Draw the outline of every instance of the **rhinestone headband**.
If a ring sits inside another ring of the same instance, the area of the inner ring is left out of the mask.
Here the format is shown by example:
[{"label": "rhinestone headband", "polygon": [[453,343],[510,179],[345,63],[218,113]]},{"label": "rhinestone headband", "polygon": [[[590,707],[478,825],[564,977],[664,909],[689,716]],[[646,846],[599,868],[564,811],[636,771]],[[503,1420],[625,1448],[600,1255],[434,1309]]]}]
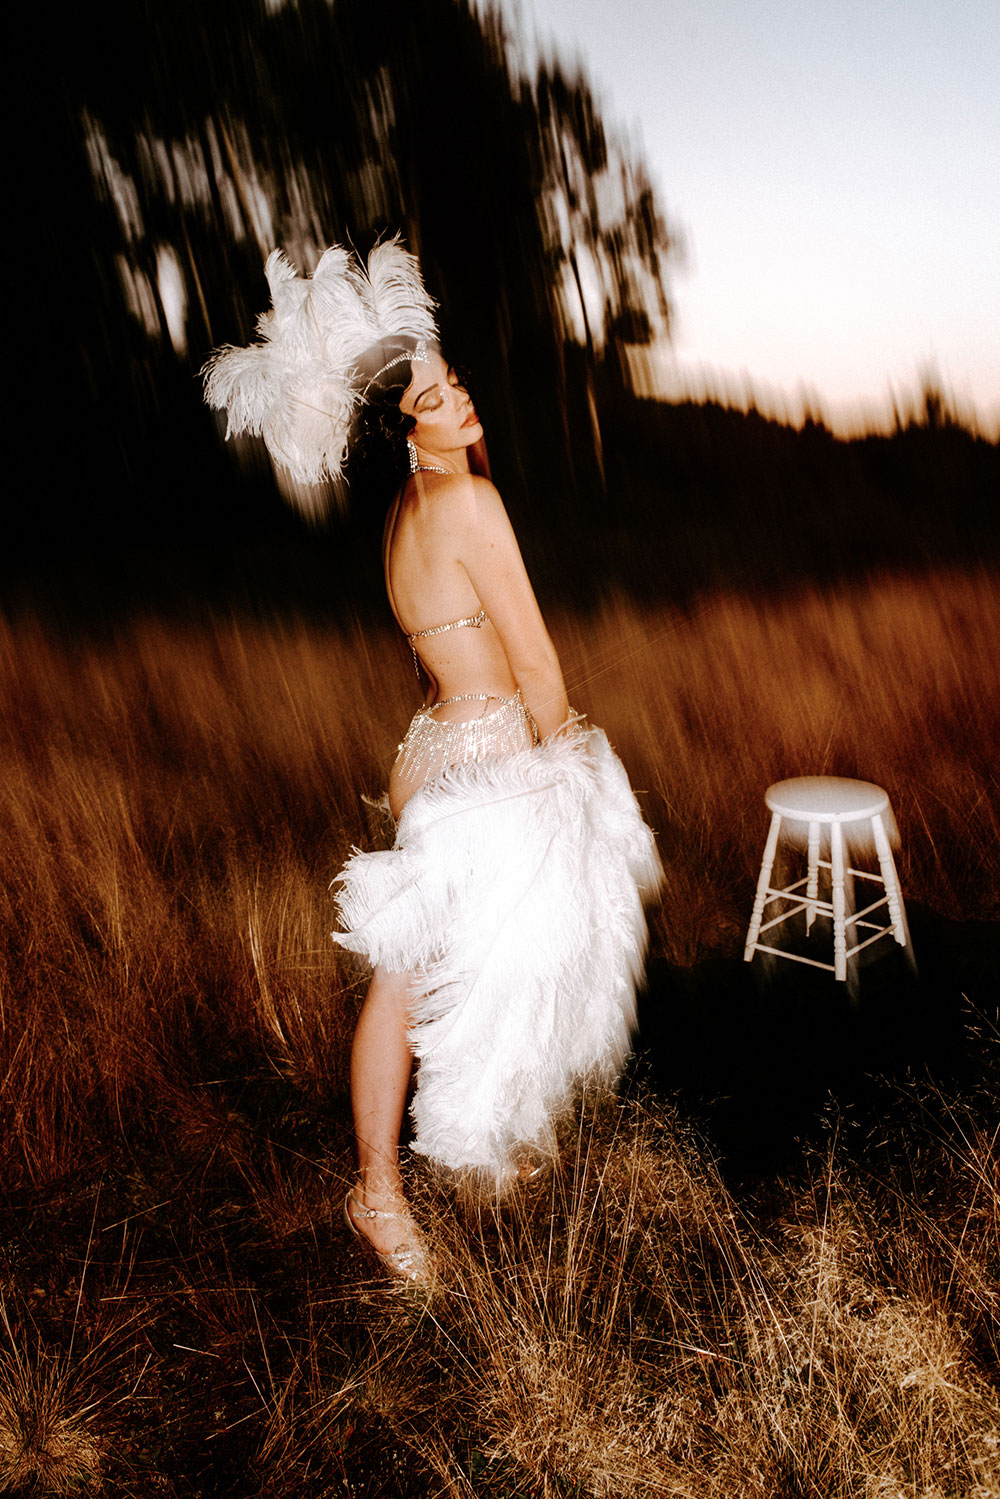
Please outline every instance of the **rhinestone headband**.
[{"label": "rhinestone headband", "polygon": [[400,353],[390,360],[375,373],[364,387],[361,396],[362,401],[366,400],[369,390],[388,370],[404,362],[417,362],[426,363],[430,362],[426,340],[421,340],[411,353]]}]

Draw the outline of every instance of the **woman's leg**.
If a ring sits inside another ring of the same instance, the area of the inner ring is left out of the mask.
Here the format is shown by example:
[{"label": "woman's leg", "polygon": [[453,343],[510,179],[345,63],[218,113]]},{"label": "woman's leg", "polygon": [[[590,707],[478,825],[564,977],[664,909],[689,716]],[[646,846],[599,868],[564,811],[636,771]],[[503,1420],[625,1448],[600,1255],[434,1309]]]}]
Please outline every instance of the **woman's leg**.
[{"label": "woman's leg", "polygon": [[[375,969],[354,1035],[351,1062],[351,1089],[360,1178],[351,1200],[356,1207],[398,1212],[405,1209],[398,1160],[398,1142],[412,1067],[413,1054],[408,1035],[408,1007],[413,995],[411,975]],[[390,1252],[408,1237],[404,1226],[398,1221],[365,1218],[355,1210],[352,1219],[378,1251]]]}]

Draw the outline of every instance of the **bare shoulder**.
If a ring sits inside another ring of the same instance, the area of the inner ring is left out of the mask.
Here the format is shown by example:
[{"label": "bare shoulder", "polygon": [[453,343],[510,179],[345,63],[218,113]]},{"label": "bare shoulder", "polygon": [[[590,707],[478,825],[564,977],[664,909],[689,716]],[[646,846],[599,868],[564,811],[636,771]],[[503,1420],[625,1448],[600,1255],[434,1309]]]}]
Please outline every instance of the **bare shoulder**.
[{"label": "bare shoulder", "polygon": [[478,536],[509,532],[510,524],[500,494],[491,481],[481,476],[468,474],[442,476],[433,499],[437,517],[453,533],[468,536]]}]

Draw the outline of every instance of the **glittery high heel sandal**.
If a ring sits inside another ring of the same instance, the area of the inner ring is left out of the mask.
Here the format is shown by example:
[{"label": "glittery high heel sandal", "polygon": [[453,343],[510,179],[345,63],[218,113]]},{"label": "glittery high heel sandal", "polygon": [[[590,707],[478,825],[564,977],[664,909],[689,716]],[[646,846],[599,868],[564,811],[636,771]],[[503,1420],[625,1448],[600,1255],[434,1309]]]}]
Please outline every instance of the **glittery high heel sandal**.
[{"label": "glittery high heel sandal", "polygon": [[531,1189],[544,1185],[551,1175],[553,1168],[553,1160],[548,1157],[523,1156],[511,1159],[506,1166],[502,1168],[495,1179],[496,1189],[498,1197],[505,1197],[512,1191]]},{"label": "glittery high heel sandal", "polygon": [[397,1220],[409,1224],[413,1233],[418,1231],[409,1211],[397,1212],[365,1207],[354,1196],[356,1189],[352,1187],[345,1197],[343,1209],[345,1221],[352,1234],[371,1249],[387,1272],[394,1278],[416,1285],[430,1285],[435,1277],[435,1265],[423,1239],[404,1241],[390,1251],[381,1251],[372,1242],[370,1238],[359,1229],[352,1215],[352,1205],[360,1220],[379,1221]]},{"label": "glittery high heel sandal", "polygon": [[522,1184],[528,1185],[537,1183],[544,1179],[552,1169],[552,1162],[547,1159],[536,1161],[530,1159],[518,1162],[516,1169],[516,1173]]}]

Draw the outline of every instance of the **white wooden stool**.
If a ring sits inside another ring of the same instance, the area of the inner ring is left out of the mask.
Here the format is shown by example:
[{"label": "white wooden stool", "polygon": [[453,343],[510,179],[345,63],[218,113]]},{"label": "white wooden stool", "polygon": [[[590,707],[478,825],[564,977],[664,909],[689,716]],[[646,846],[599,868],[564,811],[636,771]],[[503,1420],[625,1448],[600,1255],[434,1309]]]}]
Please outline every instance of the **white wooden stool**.
[{"label": "white wooden stool", "polygon": [[[769,787],[764,798],[772,813],[744,955],[748,962],[758,950],[833,972],[838,982],[848,979],[848,961],[870,945],[890,934],[900,946],[908,946],[904,908],[884,817],[890,807],[887,792],[873,783],[825,776],[783,780]],[[833,918],[833,963],[824,962],[763,943],[762,934],[805,910],[807,933],[818,915]],[[807,827],[807,875],[779,888],[772,885],[772,872],[784,821],[786,841],[801,841],[801,828]],[[854,878],[869,881],[882,888],[880,897],[852,914],[848,894]],[[880,874],[855,868],[849,864],[851,843],[856,849],[873,841]],[[819,869],[830,870],[830,900],[819,898]],[[829,827],[829,859],[820,858],[821,828]],[[765,909],[776,901],[787,907],[765,921]],[[848,947],[847,928],[853,928],[854,944]],[[861,929],[870,929],[872,934],[861,938]],[[881,909],[883,919],[869,919]]]}]

